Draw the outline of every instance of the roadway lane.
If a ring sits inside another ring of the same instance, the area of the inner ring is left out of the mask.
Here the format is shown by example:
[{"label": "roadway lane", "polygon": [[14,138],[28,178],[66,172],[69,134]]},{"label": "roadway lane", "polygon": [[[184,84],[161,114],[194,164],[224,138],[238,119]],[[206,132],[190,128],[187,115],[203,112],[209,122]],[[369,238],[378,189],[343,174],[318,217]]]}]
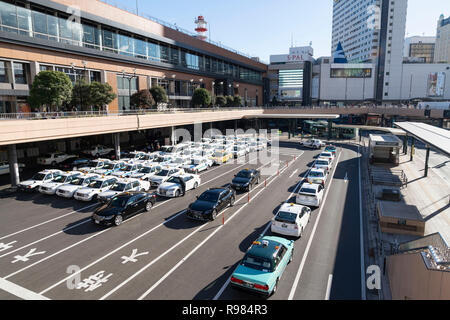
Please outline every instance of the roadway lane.
[{"label": "roadway lane", "polygon": [[324,205],[307,257],[302,257],[305,261],[293,298],[295,300],[324,300],[331,287],[329,299],[361,299],[360,227],[359,208],[359,184],[357,146],[344,145],[342,151],[340,161],[337,167],[327,200]]}]

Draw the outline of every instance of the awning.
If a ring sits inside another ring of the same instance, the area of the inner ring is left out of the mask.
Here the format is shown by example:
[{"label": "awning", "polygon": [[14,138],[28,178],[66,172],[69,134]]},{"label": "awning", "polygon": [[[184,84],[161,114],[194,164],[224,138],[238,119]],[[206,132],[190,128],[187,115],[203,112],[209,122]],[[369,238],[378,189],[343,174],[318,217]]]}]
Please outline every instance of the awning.
[{"label": "awning", "polygon": [[404,130],[410,135],[426,144],[430,145],[443,153],[450,156],[450,131],[445,129],[422,123],[416,122],[395,122],[394,125]]}]

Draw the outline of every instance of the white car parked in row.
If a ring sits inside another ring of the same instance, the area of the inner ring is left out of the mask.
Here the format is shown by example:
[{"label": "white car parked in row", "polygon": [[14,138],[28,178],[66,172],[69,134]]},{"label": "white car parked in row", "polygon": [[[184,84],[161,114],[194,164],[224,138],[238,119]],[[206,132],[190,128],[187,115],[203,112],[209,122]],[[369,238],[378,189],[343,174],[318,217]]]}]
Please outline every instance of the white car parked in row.
[{"label": "white car parked in row", "polygon": [[324,187],[320,184],[308,183],[304,183],[299,191],[297,196],[296,197],[296,203],[298,204],[307,206],[312,207],[320,207],[320,205],[322,201],[324,193]]},{"label": "white car parked in row", "polygon": [[213,166],[214,162],[210,159],[202,157],[196,157],[191,160],[190,164],[188,164],[182,167],[186,172],[198,174],[198,173],[206,170],[212,166]]},{"label": "white car parked in row", "polygon": [[150,182],[131,178],[128,179],[121,179],[116,182],[112,187],[112,188],[99,194],[98,195],[98,200],[103,203],[108,202],[112,198],[117,195],[125,192],[136,191],[148,191],[150,188]]},{"label": "white car parked in row", "polygon": [[329,159],[331,164],[334,162],[335,156],[334,157],[333,153],[329,152],[322,152],[319,156],[319,158],[324,158]]},{"label": "white car parked in row", "polygon": [[189,174],[175,174],[169,178],[166,182],[160,184],[157,190],[157,195],[165,197],[178,197],[183,195],[182,185],[184,182],[185,188],[184,193],[190,190],[195,189],[201,184],[201,179],[199,175]]},{"label": "white car parked in row", "polygon": [[101,193],[112,188],[112,187],[118,179],[115,177],[109,176],[95,179],[87,186],[78,190],[74,195],[74,199],[87,202],[88,201],[96,200],[97,196]]},{"label": "white car parked in row", "polygon": [[315,160],[312,166],[312,167],[316,168],[323,169],[329,173],[331,171],[332,167],[331,161],[329,158],[325,158],[319,157],[319,158]]},{"label": "white car parked in row", "polygon": [[106,164],[111,162],[110,160],[106,159],[97,159],[90,161],[87,165],[80,168],[78,170],[84,173],[93,173],[103,168]]},{"label": "white car parked in row", "polygon": [[167,167],[164,167],[163,169],[153,176],[149,178],[152,187],[157,187],[161,184],[168,180],[172,175],[179,174],[183,174],[185,173],[183,169]]},{"label": "white car parked in row", "polygon": [[78,157],[75,155],[69,155],[65,153],[57,152],[53,153],[49,153],[37,158],[37,164],[44,165],[50,165],[54,166],[68,159]]},{"label": "white car parked in row", "polygon": [[72,181],[78,176],[82,174],[81,172],[76,171],[72,171],[70,172],[65,172],[55,178],[51,181],[42,184],[39,188],[39,192],[43,194],[49,195],[53,195],[56,194],[57,188]]},{"label": "white car parked in row", "polygon": [[153,176],[161,170],[163,168],[159,165],[153,164],[144,164],[142,168],[138,171],[130,176],[132,177],[130,178],[134,178],[142,180],[149,181],[149,178]]},{"label": "white car parked in row", "polygon": [[301,237],[305,228],[310,220],[311,214],[311,209],[307,207],[301,205],[297,205],[292,203],[284,203],[279,210],[275,217],[273,218],[271,226],[271,232],[287,236]]},{"label": "white car parked in row", "polygon": [[20,182],[18,186],[19,189],[25,191],[33,191],[37,189],[38,187],[44,183],[49,182],[58,176],[62,173],[60,170],[44,170],[34,175],[31,179],[24,181]]},{"label": "white car parked in row", "polygon": [[76,192],[77,191],[82,188],[88,186],[93,180],[98,178],[99,176],[96,174],[87,173],[89,174],[84,174],[80,175],[73,179],[70,183],[59,186],[56,191],[56,195],[66,198],[72,198]]},{"label": "white car parked in row", "polygon": [[82,153],[87,154],[94,157],[99,157],[108,154],[113,151],[114,151],[114,148],[109,148],[105,146],[101,145],[97,145],[90,148],[91,149],[83,150]]}]

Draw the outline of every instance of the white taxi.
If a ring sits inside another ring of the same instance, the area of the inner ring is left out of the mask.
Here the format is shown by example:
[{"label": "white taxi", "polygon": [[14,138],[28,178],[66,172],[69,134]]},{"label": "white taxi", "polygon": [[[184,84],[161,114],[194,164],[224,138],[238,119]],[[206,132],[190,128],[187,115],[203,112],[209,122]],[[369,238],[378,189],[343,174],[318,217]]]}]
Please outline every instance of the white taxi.
[{"label": "white taxi", "polygon": [[291,236],[300,238],[310,219],[311,215],[311,209],[305,206],[299,205],[292,203],[284,203],[279,210],[275,217],[273,218],[271,226],[271,232],[287,236]]},{"label": "white taxi", "polygon": [[336,157],[332,154],[334,153],[328,152],[323,152],[317,157],[320,158],[326,158],[330,160],[330,163],[334,163],[333,162],[335,158]]},{"label": "white taxi", "polygon": [[151,187],[157,187],[161,184],[168,180],[171,176],[176,174],[179,173],[183,174],[186,172],[182,169],[170,167],[163,167],[158,173],[149,178],[149,182],[151,183]]},{"label": "white taxi", "polygon": [[59,186],[56,190],[56,195],[66,198],[72,198],[77,190],[78,190],[89,185],[93,180],[99,177],[97,174],[93,174],[89,173],[87,174],[83,174],[78,176],[73,179],[70,183]]},{"label": "white taxi", "polygon": [[297,196],[296,197],[296,203],[298,204],[307,206],[312,207],[319,207],[322,201],[324,193],[324,187],[320,184],[308,183],[304,183],[299,191]]},{"label": "white taxi", "polygon": [[306,179],[308,183],[315,183],[320,184],[325,187],[325,183],[327,179],[328,175],[327,171],[323,170],[325,169],[316,168],[312,168],[309,173]]},{"label": "white taxi", "polygon": [[58,176],[63,172],[59,170],[45,170],[35,174],[31,179],[20,182],[18,186],[18,189],[24,191],[33,191],[37,189],[38,187],[44,183],[49,182]]},{"label": "white taxi", "polygon": [[323,169],[329,173],[330,172],[332,168],[332,164],[330,159],[329,158],[325,158],[319,157],[319,158],[315,160],[312,166],[312,167],[317,168]]},{"label": "white taxi", "polygon": [[94,180],[87,186],[78,190],[74,195],[74,197],[76,200],[88,202],[89,201],[96,200],[98,195],[103,192],[112,188],[112,187],[118,179],[116,177],[106,176],[107,177],[102,177]]},{"label": "white taxi", "polygon": [[42,184],[39,188],[39,192],[43,194],[50,195],[54,195],[59,187],[65,184],[67,184],[83,173],[76,171],[72,171],[70,172],[65,172],[55,178],[51,181]]},{"label": "white taxi", "polygon": [[103,203],[108,202],[112,198],[117,195],[125,192],[138,191],[148,191],[150,188],[150,182],[141,180],[130,178],[125,179],[121,179],[117,181],[112,187],[112,188],[99,194],[98,195],[98,200]]},{"label": "white taxi", "polygon": [[[184,196],[185,192],[190,190],[195,189],[201,184],[201,179],[199,175],[191,174],[176,174],[171,176],[167,181],[159,185],[157,189],[157,193],[159,196],[172,198],[175,197]],[[183,183],[185,187],[184,194],[182,188]]]}]

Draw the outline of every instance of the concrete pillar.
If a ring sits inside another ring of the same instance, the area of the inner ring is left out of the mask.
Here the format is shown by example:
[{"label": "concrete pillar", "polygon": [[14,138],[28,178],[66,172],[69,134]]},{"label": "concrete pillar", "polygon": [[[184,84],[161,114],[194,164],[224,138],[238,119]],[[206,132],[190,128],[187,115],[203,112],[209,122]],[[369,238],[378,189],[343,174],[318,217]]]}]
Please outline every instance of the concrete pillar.
[{"label": "concrete pillar", "polygon": [[407,153],[408,147],[408,135],[405,135],[403,141],[403,152],[406,156]]},{"label": "concrete pillar", "polygon": [[15,143],[14,145],[8,145],[9,168],[11,180],[11,185],[13,188],[17,186],[20,182],[19,170],[17,156],[17,151]]},{"label": "concrete pillar", "polygon": [[173,126],[170,128],[171,132],[171,140],[172,146],[176,144],[175,127]]},{"label": "concrete pillar", "polygon": [[428,145],[426,146],[427,150],[426,152],[425,167],[425,173],[424,177],[427,177],[428,176],[429,162],[430,150],[430,146]]},{"label": "concrete pillar", "polygon": [[292,123],[290,118],[288,121],[288,138],[290,141],[291,137],[291,131]]},{"label": "concrete pillar", "polygon": [[415,138],[413,137],[412,136],[411,148],[410,161],[413,161],[414,151]]},{"label": "concrete pillar", "polygon": [[116,160],[120,160],[120,152],[121,154],[120,147],[120,133],[115,133],[113,134],[114,144],[115,148]]},{"label": "concrete pillar", "polygon": [[234,120],[234,127],[235,133],[238,129],[238,120]]}]

